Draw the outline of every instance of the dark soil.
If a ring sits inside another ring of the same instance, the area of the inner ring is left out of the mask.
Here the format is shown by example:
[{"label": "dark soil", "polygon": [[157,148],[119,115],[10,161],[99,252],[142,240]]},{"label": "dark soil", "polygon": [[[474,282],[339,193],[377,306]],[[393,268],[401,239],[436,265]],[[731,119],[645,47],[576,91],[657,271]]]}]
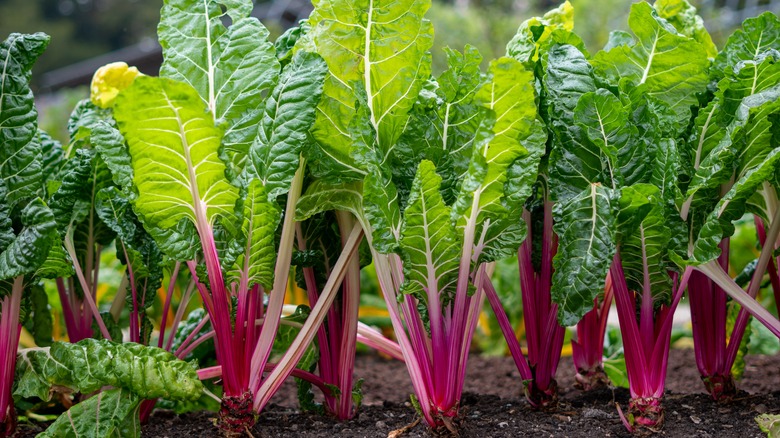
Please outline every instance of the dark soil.
[{"label": "dark soil", "polygon": [[[574,370],[570,358],[563,358],[558,373],[558,381],[561,392],[561,405],[556,413],[545,413],[532,411],[520,394],[521,386],[519,376],[511,359],[471,356],[462,407],[463,424],[462,437],[618,437],[629,436],[619,418],[615,406],[615,401],[626,409],[629,395],[626,389],[606,389],[586,394],[573,388]],[[695,365],[692,350],[671,350],[665,399],[666,425],[660,436],[679,437],[763,437],[753,418],[762,413],[780,413],[780,356],[749,356],[743,379],[738,382],[739,389],[746,392],[728,404],[716,404],[706,395]],[[288,381],[261,416],[252,434],[256,437],[385,437],[392,431],[408,425],[417,418],[408,400],[412,390],[405,367],[402,363],[373,356],[360,356],[356,363],[356,376],[364,379],[364,403],[357,418],[346,422],[311,414],[303,414],[298,411],[294,384]],[[212,423],[216,413],[204,412],[177,416],[169,412],[156,411],[149,424],[143,427],[143,437],[191,438],[219,436]],[[411,438],[429,436],[423,421],[402,436]]]}]

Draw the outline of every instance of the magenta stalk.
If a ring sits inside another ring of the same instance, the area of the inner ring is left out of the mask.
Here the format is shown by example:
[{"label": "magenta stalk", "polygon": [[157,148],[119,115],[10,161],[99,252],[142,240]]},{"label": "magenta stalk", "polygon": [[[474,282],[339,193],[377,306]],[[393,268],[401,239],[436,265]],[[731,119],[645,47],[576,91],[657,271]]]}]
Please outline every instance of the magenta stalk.
[{"label": "magenta stalk", "polygon": [[585,391],[606,387],[610,383],[603,367],[603,358],[604,340],[609,312],[613,299],[613,291],[611,275],[607,275],[604,296],[594,299],[594,308],[586,314],[576,327],[576,339],[572,339],[572,346],[573,360],[577,374],[575,376],[576,381],[575,386]]}]

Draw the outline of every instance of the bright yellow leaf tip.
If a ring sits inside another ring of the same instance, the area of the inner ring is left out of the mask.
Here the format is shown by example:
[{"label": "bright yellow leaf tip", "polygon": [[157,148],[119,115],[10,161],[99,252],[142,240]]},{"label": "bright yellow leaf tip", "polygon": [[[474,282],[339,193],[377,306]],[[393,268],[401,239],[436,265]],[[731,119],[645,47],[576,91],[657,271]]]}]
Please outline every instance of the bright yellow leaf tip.
[{"label": "bright yellow leaf tip", "polygon": [[124,62],[115,62],[106,65],[98,69],[94,74],[91,85],[91,94],[90,98],[92,103],[102,108],[107,108],[112,107],[118,94],[132,84],[135,78],[141,74],[136,67],[130,67]]}]

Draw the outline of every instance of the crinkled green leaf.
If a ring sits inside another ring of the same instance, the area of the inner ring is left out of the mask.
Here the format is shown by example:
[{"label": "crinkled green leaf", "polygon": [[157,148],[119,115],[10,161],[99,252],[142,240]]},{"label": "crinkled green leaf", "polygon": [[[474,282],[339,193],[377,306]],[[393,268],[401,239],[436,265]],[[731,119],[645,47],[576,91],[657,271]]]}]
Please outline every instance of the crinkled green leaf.
[{"label": "crinkled green leaf", "polygon": [[574,111],[581,96],[587,93],[597,91],[592,75],[592,69],[582,53],[573,46],[564,45],[551,48],[547,55],[548,60],[544,82],[548,94],[549,116],[553,138],[553,148],[550,154],[550,175],[556,182],[550,186],[553,200],[560,202],[577,196],[592,182],[602,181],[603,163],[600,150],[588,140],[586,134],[574,120]]},{"label": "crinkled green leaf", "polygon": [[32,273],[45,261],[53,243],[56,226],[54,215],[47,205],[39,197],[28,203],[21,212],[20,220],[22,228],[16,235],[15,239],[6,247],[0,249],[0,279],[6,279]]},{"label": "crinkled green leaf", "polygon": [[680,192],[678,183],[680,171],[680,164],[681,158],[675,142],[670,139],[662,139],[658,143],[650,177],[648,181],[660,190],[659,197],[663,203],[666,215],[675,216],[676,210],[676,201],[680,196]]},{"label": "crinkled green leaf", "polygon": [[637,39],[637,43],[632,46],[625,45],[616,47],[607,52],[599,52],[592,60],[596,73],[615,87],[623,77],[637,85],[644,84],[649,95],[669,105],[674,111],[680,123],[686,123],[690,115],[690,107],[698,103],[696,94],[705,91],[708,80],[707,71],[709,64],[705,48],[694,39],[679,34],[671,23],[659,16],[652,6],[645,2],[639,2],[632,5],[629,17],[629,25]]},{"label": "crinkled green leaf", "polygon": [[730,142],[720,145],[726,133],[726,129],[719,123],[720,101],[716,98],[700,111],[694,122],[689,143],[689,154],[692,160],[691,166],[695,172],[688,187],[686,197],[694,196],[699,189],[716,187],[730,178],[733,168],[729,163],[735,156]]},{"label": "crinkled green leaf", "polygon": [[687,0],[658,0],[653,4],[660,18],[663,18],[673,25],[680,34],[693,38],[704,47],[709,58],[714,58],[718,55],[718,51],[712,39],[704,25],[702,18],[697,14],[697,10]]},{"label": "crinkled green leaf", "polygon": [[467,171],[475,139],[482,135],[479,130],[485,126],[481,123],[485,110],[473,99],[482,82],[483,76],[480,70],[482,56],[476,48],[467,45],[462,53],[446,48],[449,68],[440,75],[438,79],[429,81],[419,95],[417,101],[410,114],[410,120],[396,146],[391,163],[393,178],[397,185],[403,186],[403,191],[408,192],[417,169],[407,163],[417,163],[424,159],[430,160],[437,166],[437,171],[442,177],[442,195],[446,203],[451,203],[459,188],[459,184]]},{"label": "crinkled green leaf", "polygon": [[51,247],[45,261],[39,266],[34,275],[39,278],[54,279],[59,277],[63,278],[67,278],[75,275],[75,270],[72,261],[63,246],[61,238],[57,232],[50,233]]},{"label": "crinkled green leaf", "polygon": [[222,131],[214,125],[209,113],[205,112],[202,100],[192,87],[175,81],[144,76],[136,79],[132,86],[120,93],[116,101],[114,111],[121,130],[128,143],[138,197],[134,202],[135,211],[164,250],[167,239],[164,232],[176,226],[182,227],[181,220],[194,223],[204,219],[213,225],[218,217],[228,221],[232,218],[239,190],[230,184],[225,177],[226,165],[217,157]]},{"label": "crinkled green leaf", "polygon": [[742,24],[742,29],[735,31],[729,38],[722,50],[715,59],[710,74],[717,80],[725,76],[732,76],[734,67],[741,61],[749,61],[768,49],[780,50],[780,18],[774,13],[768,11],[756,17],[748,18]]},{"label": "crinkled green leaf", "polygon": [[90,99],[83,99],[77,103],[70,116],[67,127],[70,137],[71,143],[76,146],[80,146],[84,141],[89,139],[92,128],[102,122],[111,122],[111,114],[110,110],[101,108],[92,103]]},{"label": "crinkled green leaf", "polygon": [[[258,124],[263,116],[261,102],[265,95],[270,92],[277,80],[280,68],[273,44],[268,41],[269,32],[258,20],[250,15],[253,7],[252,0],[166,0],[161,11],[161,18],[158,28],[158,36],[163,49],[164,61],[160,72],[161,76],[187,83],[193,87],[205,103],[215,122],[226,125],[224,140],[226,153],[239,170],[250,145],[256,136]],[[231,25],[227,29],[224,24],[229,16]]]},{"label": "crinkled green leaf", "polygon": [[[473,189],[468,181],[463,183],[453,214],[458,216],[456,223],[460,231],[472,216],[477,220],[475,244],[479,254],[484,247],[488,250],[483,261],[489,261],[508,255],[517,248],[524,237],[525,228],[521,224],[522,205],[531,192],[531,187],[536,178],[535,171],[543,154],[546,137],[542,136],[538,125],[533,73],[524,69],[520,62],[512,58],[503,57],[490,63],[489,78],[476,94],[475,99],[494,113],[495,120],[492,124],[492,139],[488,137],[474,145],[472,163],[475,159],[484,160],[484,172],[470,173],[468,177],[479,185]],[[527,167],[529,172],[525,174],[520,173],[517,166]],[[508,187],[515,191],[510,195],[507,191]],[[510,175],[514,178],[508,183]]]},{"label": "crinkled green leaf", "polygon": [[433,27],[423,16],[430,6],[430,0],[319,0],[314,2],[314,10],[309,18],[311,39],[317,51],[327,62],[330,72],[325,82],[323,96],[318,108],[318,115],[312,130],[316,142],[310,167],[316,176],[328,176],[341,182],[359,178],[367,172],[354,164],[351,158],[349,124],[356,113],[353,87],[359,87],[365,92],[370,121],[375,133],[380,162],[387,161],[408,120],[408,113],[417,99],[418,93],[430,74],[431,57],[428,51],[433,42]]},{"label": "crinkled green leaf", "polygon": [[[608,182],[619,185],[622,180],[622,173],[620,168],[615,165],[619,163],[618,158],[619,152],[634,149],[634,145],[631,140],[637,130],[629,123],[629,115],[617,97],[606,89],[599,89],[598,91],[586,93],[581,96],[574,111],[574,120],[581,128],[590,142],[597,146],[601,152],[603,162],[602,166],[608,173]],[[645,157],[631,157],[638,160],[647,158]]]},{"label": "crinkled green leaf", "polygon": [[136,216],[132,210],[130,201],[116,186],[111,186],[103,189],[97,194],[95,201],[95,209],[96,213],[105,224],[114,231],[119,239],[132,245],[139,231],[140,225]]},{"label": "crinkled green leaf", "polygon": [[721,199],[707,218],[705,223],[699,231],[689,263],[694,264],[700,264],[716,259],[720,253],[719,243],[724,238],[730,237],[734,231],[733,221],[738,219],[744,214],[747,201],[763,183],[773,177],[780,159],[780,149],[774,149],[759,165],[747,171]]},{"label": "crinkled green leaf", "polygon": [[114,183],[121,188],[126,189],[132,186],[133,175],[130,156],[126,145],[124,139],[118,129],[105,122],[100,122],[93,126],[91,133],[90,142],[99,154],[101,158],[111,172]]},{"label": "crinkled green leaf", "polygon": [[193,366],[176,358],[173,354],[162,349],[133,343],[117,343],[105,340],[86,339],[74,344],[55,342],[51,347],[21,350],[18,354],[14,395],[21,397],[37,397],[43,400],[49,400],[51,387],[55,385],[86,394],[97,391],[106,385],[126,389],[136,396],[146,399],[160,398],[194,400],[200,396],[202,385]]},{"label": "crinkled green leaf", "polygon": [[32,92],[29,87],[32,66],[48,45],[50,37],[42,33],[28,35],[13,33],[0,44],[0,146],[0,177],[4,182],[6,189],[4,199],[11,209],[27,198],[37,195],[42,187],[43,181],[41,162],[41,146],[37,138],[37,113]]},{"label": "crinkled green leaf", "polygon": [[371,227],[370,244],[380,253],[392,253],[397,248],[400,236],[401,220],[401,212],[398,200],[398,192],[392,181],[386,177],[377,169],[373,167],[365,178],[363,189],[363,208],[365,216]]},{"label": "crinkled green leaf", "polygon": [[38,140],[41,146],[41,166],[44,183],[51,181],[57,177],[65,159],[64,152],[60,143],[43,130],[38,129]]},{"label": "crinkled green leaf", "polygon": [[58,227],[63,235],[71,224],[76,226],[83,221],[87,220],[98,192],[112,183],[110,173],[107,167],[92,149],[77,149],[74,157],[69,160],[62,168],[62,181],[57,191],[52,194],[50,201],[51,208],[55,215]]},{"label": "crinkled green leaf", "polygon": [[[455,228],[450,220],[451,209],[444,203],[440,193],[441,177],[436,173],[436,169],[432,162],[425,160],[420,162],[403,216],[400,244],[405,280],[402,291],[416,296],[424,302],[428,302],[428,297],[439,297],[445,302],[453,296],[457,280],[460,256],[459,243]],[[430,303],[429,306],[439,307]]]},{"label": "crinkled green leaf", "polygon": [[555,218],[554,229],[559,238],[558,251],[553,260],[554,272],[551,293],[552,300],[559,304],[558,319],[563,326],[575,325],[582,316],[593,308],[593,301],[604,289],[606,276],[616,250],[616,240],[617,196],[612,190],[594,182],[576,197],[555,204],[553,213]]},{"label": "crinkled green leaf", "polygon": [[90,438],[94,437],[117,438],[136,438],[141,436],[141,429],[139,415],[140,404],[142,400],[136,395],[122,388],[117,388],[101,392],[94,396],[73,406],[66,412],[62,414],[42,433],[36,437],[41,438]]},{"label": "crinkled green leaf", "polygon": [[281,217],[281,211],[277,203],[268,199],[268,194],[260,180],[252,180],[243,196],[241,232],[242,249],[232,267],[227,273],[228,278],[238,283],[243,278],[248,279],[248,285],[261,284],[267,291],[272,287],[274,268],[276,261],[276,247],[275,243],[276,229]]},{"label": "crinkled green leaf", "polygon": [[292,27],[286,30],[283,34],[278,37],[274,43],[276,55],[283,67],[292,60],[294,49],[299,40],[308,34],[310,27],[308,20],[309,19],[299,20],[298,26]]},{"label": "crinkled green leaf", "polygon": [[316,109],[322,93],[323,81],[327,72],[327,65],[318,54],[299,51],[294,56],[292,62],[285,67],[274,90],[265,102],[265,108],[258,130],[258,134],[250,149],[249,156],[253,166],[253,172],[262,182],[269,201],[275,201],[278,196],[286,193],[299,166],[299,157],[309,129],[314,121]]},{"label": "crinkled green leaf", "polygon": [[356,182],[334,185],[318,180],[309,185],[304,193],[299,200],[296,206],[296,221],[302,222],[312,217],[317,214],[330,210],[340,210],[352,212],[357,217],[362,217],[362,183]]},{"label": "crinkled green leaf", "polygon": [[774,86],[780,82],[780,51],[772,49],[758,54],[754,59],[741,61],[734,67],[731,75],[719,83],[719,89],[716,94],[720,100],[722,106],[719,120],[723,126],[727,126],[733,119],[735,113],[738,109],[741,102],[745,97],[758,93]]},{"label": "crinkled green leaf", "polygon": [[25,289],[24,298],[26,303],[22,305],[28,309],[27,314],[20,319],[25,327],[32,335],[36,345],[42,347],[50,346],[52,342],[53,321],[51,310],[49,306],[48,297],[42,284],[34,284]]},{"label": "crinkled green leaf", "polygon": [[562,5],[545,13],[543,17],[533,17],[523,22],[518,29],[515,36],[511,39],[506,48],[508,56],[512,57],[522,62],[536,61],[539,57],[542,50],[542,46],[549,42],[551,38],[551,34],[556,30],[572,31],[574,24],[574,13],[572,5],[566,0]]},{"label": "crinkled green leaf", "polygon": [[614,30],[609,33],[608,41],[602,50],[607,52],[613,49],[613,48],[625,45],[629,46],[633,46],[636,42],[635,38],[629,33],[621,30]]},{"label": "crinkled green leaf", "polygon": [[669,269],[667,265],[667,246],[671,238],[671,230],[667,225],[667,219],[658,188],[654,186],[645,186],[638,191],[631,186],[624,188],[621,200],[621,210],[619,216],[625,216],[628,209],[623,208],[625,202],[622,198],[626,196],[631,197],[642,196],[646,198],[641,219],[637,220],[634,227],[630,230],[623,226],[621,230],[620,255],[629,289],[637,291],[649,290],[658,304],[667,302],[671,294],[671,279],[668,273]]}]

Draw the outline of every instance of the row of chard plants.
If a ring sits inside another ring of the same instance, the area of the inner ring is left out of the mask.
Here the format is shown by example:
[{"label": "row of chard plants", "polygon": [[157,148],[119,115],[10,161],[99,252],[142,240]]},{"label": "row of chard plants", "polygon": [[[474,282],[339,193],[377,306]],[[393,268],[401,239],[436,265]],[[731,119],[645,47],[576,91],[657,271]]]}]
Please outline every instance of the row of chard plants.
[{"label": "row of chard plants", "polygon": [[[661,428],[664,416],[662,403],[673,316],[686,290],[691,307],[696,362],[707,390],[719,401],[736,395],[732,372],[751,315],[780,337],[780,322],[755,300],[766,273],[778,295],[780,115],[780,19],[770,12],[747,20],[719,52],[692,6],[683,0],[634,3],[628,21],[631,32],[613,31],[605,48],[591,55],[573,29],[573,10],[569,3],[522,24],[501,58],[485,63],[475,47],[446,51],[448,70],[431,75],[432,24],[424,18],[431,0],[315,0],[312,15],[271,43],[266,28],[251,15],[251,0],[165,0],[158,29],[164,60],[158,78],[115,63],[97,71],[90,99],[77,105],[68,124],[70,142],[63,146],[40,129],[29,83],[32,65],[48,44],[49,36],[13,34],[0,45],[0,271],[2,294],[0,317],[0,433],[8,437],[17,425],[14,402],[59,399],[69,408],[41,436],[137,436],[159,399],[183,403],[210,397],[219,399],[218,425],[227,436],[246,433],[288,376],[297,377],[302,406],[347,420],[355,415],[361,400],[360,382],[352,378],[357,341],[405,361],[414,389],[413,406],[433,430],[455,432],[470,347],[480,313],[488,302],[505,336],[531,407],[554,410],[557,400],[556,374],[566,327],[577,325],[573,351],[578,383],[587,390],[608,383],[601,363],[607,314],[614,300],[624,345],[630,400],[623,421],[629,430]],[[527,348],[525,355],[491,279],[497,260],[518,255]],[[396,342],[358,321],[360,270],[372,263],[391,318]],[[729,241],[736,220],[749,212],[755,218],[760,257],[745,268],[746,290],[729,275]],[[125,271],[109,312],[101,312],[96,302],[101,252],[112,244]],[[52,342],[44,280],[56,286],[70,343]],[[284,304],[291,272],[306,292],[310,306],[289,311]],[[159,289],[166,293],[157,339],[147,313]],[[217,366],[200,366],[192,352],[213,340]],[[41,347],[17,351],[21,326],[27,327]],[[215,396],[202,382],[218,378],[222,397]],[[187,304],[198,295],[203,308],[185,316]],[[325,396],[322,405],[314,404],[314,388]]]}]

